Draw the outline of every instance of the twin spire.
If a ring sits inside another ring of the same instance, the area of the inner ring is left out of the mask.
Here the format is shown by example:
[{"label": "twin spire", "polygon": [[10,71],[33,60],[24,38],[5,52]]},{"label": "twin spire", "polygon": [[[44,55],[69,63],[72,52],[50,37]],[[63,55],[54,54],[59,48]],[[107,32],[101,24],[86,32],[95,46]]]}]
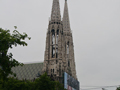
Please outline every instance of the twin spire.
[{"label": "twin spire", "polygon": [[70,31],[71,31],[70,26],[69,15],[68,11],[67,0],[65,0],[64,12],[63,17],[63,29],[65,32]]},{"label": "twin spire", "polygon": [[[53,0],[53,3],[51,17],[51,21],[61,21],[60,9],[59,0]],[[67,0],[65,0],[64,12],[63,17],[63,27],[64,31],[70,31],[70,27],[69,16],[68,11]]]},{"label": "twin spire", "polygon": [[60,8],[59,4],[59,0],[53,0],[53,3],[51,15],[51,21],[61,21]]}]

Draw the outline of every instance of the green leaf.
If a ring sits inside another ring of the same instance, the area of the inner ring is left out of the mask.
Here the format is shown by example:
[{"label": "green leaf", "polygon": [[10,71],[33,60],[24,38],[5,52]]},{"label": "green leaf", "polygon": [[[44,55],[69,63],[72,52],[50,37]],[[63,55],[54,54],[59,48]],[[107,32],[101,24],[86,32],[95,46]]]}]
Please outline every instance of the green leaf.
[{"label": "green leaf", "polygon": [[[30,39],[29,38],[27,34],[22,34],[24,35],[20,34],[17,30],[14,30],[12,34],[11,35],[10,30],[5,30],[1,28],[0,29],[0,65],[2,68],[0,71],[0,75],[1,75],[3,80],[6,81],[8,77],[9,74],[14,75],[14,76],[16,75],[12,72],[11,68],[12,70],[12,66],[13,67],[20,65],[22,66],[24,64],[20,63],[14,59],[13,60],[13,56],[12,53],[8,53],[8,51],[11,47],[12,49],[14,45],[15,47],[19,45],[27,46],[27,43],[24,41],[22,41],[26,39],[26,38]],[[17,29],[17,26],[14,26],[14,28]]]},{"label": "green leaf", "polygon": [[17,26],[14,26],[15,29],[17,29]]}]

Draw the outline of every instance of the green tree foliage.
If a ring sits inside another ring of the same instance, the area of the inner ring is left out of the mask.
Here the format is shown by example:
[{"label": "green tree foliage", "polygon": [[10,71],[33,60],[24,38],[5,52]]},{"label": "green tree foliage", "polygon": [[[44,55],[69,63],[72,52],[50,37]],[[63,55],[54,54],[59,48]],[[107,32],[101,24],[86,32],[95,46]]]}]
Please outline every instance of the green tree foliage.
[{"label": "green tree foliage", "polygon": [[47,76],[47,73],[45,73],[41,76],[39,77],[41,78],[36,79],[35,82],[35,90],[65,90],[63,87],[63,85],[57,81],[52,81],[51,78]]},{"label": "green tree foliage", "polygon": [[115,90],[120,90],[120,87],[119,87]]},{"label": "green tree foliage", "polygon": [[1,84],[0,90],[34,90],[34,88],[33,84],[34,86],[33,82],[29,81],[25,81],[12,78],[8,78],[8,80],[4,83],[4,87],[3,88]]},{"label": "green tree foliage", "polygon": [[52,81],[47,75],[46,73],[42,75],[34,81],[33,82],[31,81],[20,80],[12,78],[8,78],[7,83],[6,81],[3,88],[1,84],[0,85],[0,90],[65,90],[63,87],[63,85],[56,81]]},{"label": "green tree foliage", "polygon": [[[11,35],[10,30],[5,30],[1,28],[0,29],[0,90],[66,90],[63,87],[63,85],[56,81],[52,81],[50,77],[48,77],[46,73],[42,75],[34,81],[19,80],[17,79],[8,77],[9,74],[10,76],[10,74],[15,76],[16,75],[12,72],[11,68],[17,66],[22,65],[24,64],[20,63],[11,56],[13,56],[12,53],[8,53],[8,50],[14,46],[20,45],[27,46],[27,44],[24,40],[27,38],[30,39],[26,33],[21,34],[16,30],[15,29]],[[14,28],[17,29],[16,25]]]},{"label": "green tree foliage", "polygon": [[44,90],[55,90],[55,82],[54,81],[50,81],[52,80],[47,76],[46,72],[45,74],[43,74],[40,78],[36,79],[35,84],[35,90],[41,90],[39,89]]},{"label": "green tree foliage", "polygon": [[[13,56],[12,53],[8,53],[8,50],[14,46],[20,45],[27,46],[27,44],[24,40],[27,38],[30,39],[26,33],[21,34],[16,30],[15,29],[11,35],[10,30],[5,30],[1,28],[0,29],[0,79],[6,80],[9,74],[14,74],[15,77],[15,75],[11,70],[11,68],[19,65],[22,65],[22,63],[20,63],[11,56]],[[17,29],[16,25],[15,28],[16,29]]]}]

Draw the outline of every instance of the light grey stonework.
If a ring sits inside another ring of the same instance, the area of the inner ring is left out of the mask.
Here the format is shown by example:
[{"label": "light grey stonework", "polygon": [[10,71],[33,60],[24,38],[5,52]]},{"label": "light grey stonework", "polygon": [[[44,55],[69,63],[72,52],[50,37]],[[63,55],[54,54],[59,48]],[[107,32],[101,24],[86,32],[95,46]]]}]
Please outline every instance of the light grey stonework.
[{"label": "light grey stonework", "polygon": [[63,20],[61,21],[60,9],[59,4],[59,0],[53,0],[53,3],[51,15],[51,20],[49,22],[47,33],[46,40],[46,44],[44,60],[43,72],[47,72],[49,76],[50,75],[52,75],[53,76],[55,80],[59,80],[60,81],[63,76],[63,72],[66,72],[72,76],[76,79],[77,79],[76,72],[74,56],[74,48],[72,35],[70,27],[69,17],[68,13],[67,0],[65,0],[65,4],[64,11]]}]

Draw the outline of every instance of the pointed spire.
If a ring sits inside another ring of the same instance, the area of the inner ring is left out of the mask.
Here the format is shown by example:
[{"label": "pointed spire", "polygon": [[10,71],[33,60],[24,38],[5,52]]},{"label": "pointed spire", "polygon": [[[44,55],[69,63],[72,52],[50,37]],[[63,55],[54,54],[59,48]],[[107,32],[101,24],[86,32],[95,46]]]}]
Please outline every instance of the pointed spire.
[{"label": "pointed spire", "polygon": [[66,31],[71,31],[70,26],[69,15],[68,11],[67,0],[65,0],[64,12],[63,17],[63,30]]},{"label": "pointed spire", "polygon": [[61,19],[60,11],[59,0],[53,0],[53,3],[51,15],[51,21],[60,21]]}]

